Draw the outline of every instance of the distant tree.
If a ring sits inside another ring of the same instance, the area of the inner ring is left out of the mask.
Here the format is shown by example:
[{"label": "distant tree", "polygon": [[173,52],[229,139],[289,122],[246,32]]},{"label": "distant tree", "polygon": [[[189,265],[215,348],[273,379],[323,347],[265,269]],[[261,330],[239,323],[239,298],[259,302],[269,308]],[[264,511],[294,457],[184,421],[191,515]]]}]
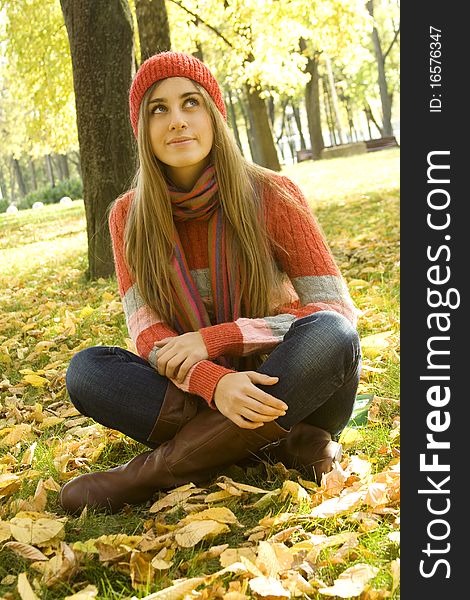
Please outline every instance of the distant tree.
[{"label": "distant tree", "polygon": [[393,93],[388,83],[385,63],[387,58],[398,39],[400,30],[400,26],[394,24],[392,34],[393,36],[386,49],[383,49],[383,43],[380,37],[378,29],[374,17],[374,0],[367,1],[367,8],[371,16],[374,20],[374,25],[372,31],[372,40],[377,64],[378,80],[382,110],[382,123],[381,132],[382,136],[393,136],[393,131],[391,119],[392,113],[392,105]]},{"label": "distant tree", "polygon": [[144,62],[148,58],[156,53],[171,50],[171,43],[169,23],[166,7],[165,0],[134,0],[138,27],[138,32],[140,43],[140,62]]},{"label": "distant tree", "polygon": [[89,275],[92,279],[109,276],[114,272],[114,267],[107,223],[107,210],[111,202],[129,186],[135,164],[128,110],[128,93],[131,81],[134,57],[132,19],[127,0],[108,0],[102,3],[91,0],[60,0],[68,35],[72,62],[84,196],[87,224]]}]

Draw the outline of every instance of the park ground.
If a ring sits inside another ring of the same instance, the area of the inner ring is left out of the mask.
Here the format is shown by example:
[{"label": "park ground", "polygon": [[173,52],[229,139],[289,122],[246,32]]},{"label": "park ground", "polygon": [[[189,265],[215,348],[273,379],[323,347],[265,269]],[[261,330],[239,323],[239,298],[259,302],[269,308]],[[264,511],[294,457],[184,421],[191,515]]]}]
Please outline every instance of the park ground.
[{"label": "park ground", "polygon": [[109,468],[126,461],[145,448],[138,443],[79,414],[68,399],[64,379],[69,360],[78,350],[94,345],[130,346],[115,279],[86,282],[86,237],[83,201],[76,201],[69,207],[53,205],[0,218],[0,599],[117,598],[225,598],[229,600],[338,597],[371,600],[399,597],[399,429],[399,148],[364,155],[313,162],[309,160],[283,169],[304,191],[327,238],[360,313],[358,326],[364,358],[357,404],[366,403],[366,410],[342,434],[344,453],[341,463],[319,486],[298,472],[265,462],[245,468],[235,467],[205,486],[184,486],[175,493],[160,492],[152,502],[110,516],[86,510],[77,518],[64,515],[57,501],[61,484],[80,473]]}]

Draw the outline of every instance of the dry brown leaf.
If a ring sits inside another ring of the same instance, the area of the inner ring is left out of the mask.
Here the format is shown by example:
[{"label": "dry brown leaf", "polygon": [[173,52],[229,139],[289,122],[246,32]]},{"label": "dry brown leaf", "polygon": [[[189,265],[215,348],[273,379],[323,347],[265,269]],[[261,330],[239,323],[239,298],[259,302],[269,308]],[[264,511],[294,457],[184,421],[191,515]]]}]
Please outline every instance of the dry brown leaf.
[{"label": "dry brown leaf", "polygon": [[288,497],[295,503],[299,504],[304,503],[311,505],[311,499],[309,494],[299,483],[289,480],[283,482],[281,492],[279,498],[280,501],[285,501]]},{"label": "dry brown leaf", "polygon": [[[205,503],[210,503],[224,501],[228,499],[233,497],[233,494],[229,491],[225,490],[222,490],[208,494],[205,498]],[[240,494],[241,496],[241,490],[240,492],[239,496]]]},{"label": "dry brown leaf", "polygon": [[23,456],[21,460],[21,465],[31,465],[33,460],[35,451],[37,446],[37,441],[35,441],[26,450],[23,454]]},{"label": "dry brown leaf", "polygon": [[20,489],[21,485],[21,479],[17,475],[10,473],[2,473],[0,476],[0,499],[10,495],[14,493]]},{"label": "dry brown leaf", "polygon": [[257,567],[268,577],[277,577],[282,568],[275,552],[273,545],[270,543],[262,540],[259,544],[256,562]]},{"label": "dry brown leaf", "polygon": [[154,557],[151,562],[151,566],[156,570],[168,570],[173,565],[173,561],[168,561],[160,558]]},{"label": "dry brown leaf", "polygon": [[[139,599],[141,600],[182,600],[187,595],[197,588],[200,584],[204,582],[205,578],[201,577],[195,577],[197,578],[185,579],[185,580],[176,582],[171,586]],[[133,596],[130,600],[139,600],[137,597]]]},{"label": "dry brown leaf", "polygon": [[48,479],[44,481],[44,489],[57,492],[60,492],[61,486],[51,477],[48,478]]},{"label": "dry brown leaf", "polygon": [[247,597],[244,593],[237,591],[230,591],[225,594],[224,593],[223,599],[226,600],[249,600],[248,595]]},{"label": "dry brown leaf", "polygon": [[46,587],[51,587],[60,582],[67,581],[71,579],[77,572],[79,568],[79,559],[73,550],[65,542],[61,542],[59,552],[46,563],[41,581]]},{"label": "dry brown leaf", "polygon": [[375,358],[381,354],[385,350],[389,347],[390,343],[390,337],[395,331],[390,330],[388,331],[382,332],[374,334],[361,338],[361,344],[363,356],[367,358]]},{"label": "dry brown leaf", "polygon": [[66,596],[63,600],[92,600],[96,597],[98,593],[98,589],[93,585],[87,585],[84,589],[70,596]]},{"label": "dry brown leaf", "polygon": [[219,558],[222,567],[227,567],[232,564],[241,561],[241,556],[248,558],[252,562],[256,562],[256,554],[252,548],[246,547],[240,547],[238,548],[228,548],[222,552]]},{"label": "dry brown leaf", "polygon": [[364,590],[369,581],[375,577],[379,569],[370,565],[362,563],[359,563],[345,570],[335,581],[333,586],[319,589],[318,592],[324,595],[331,596],[337,596],[341,598],[350,598],[360,595]]},{"label": "dry brown leaf", "polygon": [[203,490],[195,487],[194,483],[190,483],[173,490],[162,498],[157,501],[153,504],[149,510],[150,513],[158,512],[164,508],[172,507],[183,502],[188,498],[193,495]]},{"label": "dry brown leaf", "polygon": [[34,513],[30,513],[33,517],[27,516],[28,512],[18,513],[25,516],[15,517],[10,521],[11,534],[14,539],[20,542],[37,546],[44,546],[63,539],[65,535],[64,530],[64,522],[49,518],[37,517]]},{"label": "dry brown leaf", "polygon": [[213,546],[206,551],[196,555],[192,560],[191,565],[194,560],[198,562],[212,559],[220,557],[228,548],[228,544],[223,544],[221,545]]},{"label": "dry brown leaf", "polygon": [[282,585],[278,579],[271,577],[266,577],[255,577],[249,581],[249,586],[253,593],[257,594],[260,598],[269,598],[269,600],[274,600],[286,598],[291,598],[290,594]]},{"label": "dry brown leaf", "polygon": [[43,387],[47,384],[48,380],[44,377],[41,376],[34,373],[32,373],[24,376],[23,381],[29,384],[34,387]]},{"label": "dry brown leaf", "polygon": [[319,491],[324,498],[333,497],[339,495],[344,488],[348,475],[338,462],[335,462],[331,471],[327,473],[323,474]]},{"label": "dry brown leaf", "polygon": [[241,525],[232,511],[226,507],[212,507],[196,513],[188,515],[180,521],[181,526],[196,521],[210,520],[222,523]]},{"label": "dry brown leaf", "polygon": [[5,541],[11,538],[11,533],[10,522],[0,521],[0,542],[1,542]]},{"label": "dry brown leaf", "polygon": [[332,517],[354,509],[361,505],[364,501],[365,491],[359,491],[357,492],[351,492],[339,497],[326,500],[319,505],[313,508],[309,515],[310,517],[325,518]]},{"label": "dry brown leaf", "polygon": [[224,476],[218,479],[217,485],[223,489],[227,490],[232,487],[240,491],[250,493],[258,494],[262,494],[267,493],[268,490],[261,489],[261,488],[242,483],[236,482],[228,477]]},{"label": "dry brown leaf", "polygon": [[18,582],[17,586],[18,592],[22,600],[39,600],[38,596],[34,592],[27,578],[26,573],[22,573],[18,575]]},{"label": "dry brown leaf", "polygon": [[367,476],[370,475],[372,469],[372,465],[369,461],[362,458],[356,455],[352,455],[350,459],[347,470],[353,473],[356,473],[360,478],[362,480],[366,479]]},{"label": "dry brown leaf", "polygon": [[179,546],[188,548],[189,547],[193,547],[203,539],[209,537],[211,538],[221,534],[230,532],[229,527],[225,524],[217,521],[204,519],[204,520],[191,522],[184,526],[175,533],[175,539]]},{"label": "dry brown leaf", "polygon": [[148,554],[137,551],[133,551],[130,557],[129,564],[130,574],[132,586],[134,589],[138,589],[142,586],[147,586],[149,582],[153,580],[154,576],[154,571],[151,560]]},{"label": "dry brown leaf", "polygon": [[65,419],[61,417],[53,416],[48,416],[43,419],[39,426],[39,430],[43,431],[58,424],[62,423]]},{"label": "dry brown leaf", "polygon": [[287,589],[293,597],[304,597],[305,594],[314,594],[316,590],[298,571],[291,570],[284,575],[282,579],[283,587]]},{"label": "dry brown leaf", "polygon": [[329,537],[316,543],[312,549],[307,556],[307,560],[310,562],[315,563],[321,551],[329,547],[347,544],[353,546],[357,545],[358,541],[358,537],[356,533],[347,531]]},{"label": "dry brown leaf", "polygon": [[19,441],[23,442],[32,441],[33,436],[32,427],[29,423],[22,423],[10,428],[5,428],[9,430],[8,434],[3,437],[0,442],[0,445],[6,446],[10,447],[16,445]]},{"label": "dry brown leaf", "polygon": [[19,556],[26,559],[30,560],[34,560],[45,561],[49,560],[39,549],[31,545],[19,542],[8,542],[3,545],[3,548],[8,548],[14,552]]},{"label": "dry brown leaf", "polygon": [[387,485],[383,483],[374,482],[369,485],[367,490],[367,494],[365,495],[364,502],[370,506],[375,507],[388,504],[389,500],[387,492]]}]

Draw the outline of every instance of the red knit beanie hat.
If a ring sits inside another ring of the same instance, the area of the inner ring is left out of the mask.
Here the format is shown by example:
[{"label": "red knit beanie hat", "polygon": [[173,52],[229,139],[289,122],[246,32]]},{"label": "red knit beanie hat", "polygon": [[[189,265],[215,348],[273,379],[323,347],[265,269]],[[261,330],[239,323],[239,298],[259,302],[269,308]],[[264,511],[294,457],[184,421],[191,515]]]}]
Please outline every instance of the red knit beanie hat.
[{"label": "red knit beanie hat", "polygon": [[132,82],[129,99],[131,124],[136,138],[137,138],[139,108],[145,93],[152,84],[160,80],[171,77],[185,77],[202,85],[212,98],[221,114],[226,121],[226,110],[220,88],[215,78],[204,63],[190,54],[169,51],[156,54],[144,61],[138,70]]}]

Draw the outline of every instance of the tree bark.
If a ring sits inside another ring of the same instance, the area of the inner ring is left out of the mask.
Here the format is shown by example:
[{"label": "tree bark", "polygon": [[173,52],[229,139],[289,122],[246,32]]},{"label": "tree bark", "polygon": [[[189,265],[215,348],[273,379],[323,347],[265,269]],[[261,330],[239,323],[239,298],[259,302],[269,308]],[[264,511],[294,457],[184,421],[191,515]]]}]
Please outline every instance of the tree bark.
[{"label": "tree bark", "polygon": [[51,187],[55,187],[55,178],[54,174],[52,158],[50,154],[45,155],[46,170],[48,179]]},{"label": "tree bark", "polygon": [[252,89],[247,83],[245,87],[248,101],[252,130],[256,148],[254,162],[260,165],[275,171],[280,171],[281,169],[273,137],[265,102],[260,96],[260,90],[253,88]]},{"label": "tree bark", "polygon": [[30,170],[31,174],[31,178],[33,190],[37,190],[37,179],[35,167],[33,158],[31,156],[29,159]]},{"label": "tree bark", "polygon": [[61,168],[62,175],[63,175],[62,179],[69,179],[70,177],[70,173],[68,164],[68,160],[67,156],[63,154],[59,154],[58,157],[59,164]]},{"label": "tree bark", "polygon": [[240,106],[245,126],[248,144],[250,150],[250,154],[252,162],[256,162],[254,158],[255,154],[255,146],[252,134],[250,119],[249,120],[248,112],[245,107],[244,102],[240,100]]},{"label": "tree bark", "polygon": [[234,107],[232,95],[230,87],[229,86],[226,90],[228,96],[229,102],[228,101],[229,108],[230,120],[230,124],[234,134],[235,139],[240,150],[243,155],[243,150],[242,146],[238,127],[236,118],[235,107]]},{"label": "tree bark", "polygon": [[329,132],[330,140],[330,145],[335,146],[337,145],[336,133],[334,127],[334,125],[331,113],[331,103],[329,94],[329,90],[328,86],[324,77],[322,77],[322,81],[323,95],[325,111],[326,119]]},{"label": "tree bark", "polygon": [[18,186],[20,197],[24,197],[27,193],[27,190],[22,171],[18,159],[13,158],[13,165],[15,176]]},{"label": "tree bark", "polygon": [[84,201],[87,221],[89,277],[93,279],[110,276],[114,271],[114,266],[107,219],[107,209],[114,200],[129,187],[132,178],[135,161],[128,110],[128,91],[130,87],[134,61],[132,20],[127,0],[109,0],[103,3],[92,0],[60,0],[69,39],[72,62],[83,185]]},{"label": "tree bark", "polygon": [[[382,137],[394,135],[391,122],[392,106],[392,94],[389,93],[385,70],[385,57],[383,53],[379,36],[375,23],[372,32],[372,39],[377,63],[378,73],[378,80],[382,109],[382,117],[383,123],[381,128],[381,133]],[[373,19],[374,16],[374,11],[373,0],[369,0],[366,5],[369,13]]]},{"label": "tree bark", "polygon": [[298,133],[299,133],[300,139],[301,150],[306,150],[306,145],[305,138],[303,134],[302,126],[299,108],[293,103],[291,103]]},{"label": "tree bark", "polygon": [[171,43],[169,23],[166,9],[165,0],[135,0],[135,6],[140,44],[141,58],[142,63],[148,58],[156,53],[171,50]]},{"label": "tree bark", "polygon": [[321,152],[325,146],[322,131],[320,105],[319,80],[318,66],[320,53],[315,51],[313,57],[309,56],[306,68],[306,72],[311,75],[311,80],[307,83],[305,91],[305,103],[307,115],[307,119],[311,145],[312,159],[321,159]]},{"label": "tree bark", "polygon": [[325,60],[327,67],[327,72],[330,95],[331,105],[330,103],[331,115],[332,119],[335,124],[335,129],[338,133],[340,144],[344,144],[344,140],[342,131],[341,120],[339,111],[338,100],[335,81],[332,67],[331,60],[327,54],[325,54]]}]

